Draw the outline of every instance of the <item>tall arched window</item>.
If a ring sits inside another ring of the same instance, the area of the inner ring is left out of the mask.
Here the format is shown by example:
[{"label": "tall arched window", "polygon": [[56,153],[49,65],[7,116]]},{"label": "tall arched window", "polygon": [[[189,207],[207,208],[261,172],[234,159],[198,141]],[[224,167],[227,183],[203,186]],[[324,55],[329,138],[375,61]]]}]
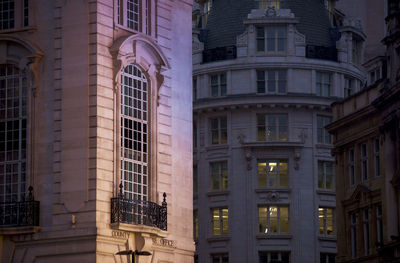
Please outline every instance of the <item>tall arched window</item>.
[{"label": "tall arched window", "polygon": [[124,68],[121,75],[121,164],[120,169],[124,192],[126,198],[137,200],[148,200],[148,143],[149,139],[148,126],[148,92],[147,79],[138,67],[131,64]]},{"label": "tall arched window", "polygon": [[27,157],[27,84],[26,74],[15,66],[8,64],[0,65],[0,203],[14,202],[24,200],[25,193]]}]

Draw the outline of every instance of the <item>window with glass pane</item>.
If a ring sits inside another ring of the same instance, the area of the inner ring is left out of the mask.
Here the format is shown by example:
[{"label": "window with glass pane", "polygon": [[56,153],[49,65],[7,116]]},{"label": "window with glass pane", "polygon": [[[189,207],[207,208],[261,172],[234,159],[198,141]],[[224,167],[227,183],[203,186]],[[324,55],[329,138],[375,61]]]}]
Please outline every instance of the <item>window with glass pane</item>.
[{"label": "window with glass pane", "polygon": [[286,26],[268,26],[266,27],[256,27],[256,35],[257,47],[257,51],[261,52],[276,53],[284,53],[286,50]]},{"label": "window with glass pane", "polygon": [[259,232],[266,234],[272,234],[289,233],[289,206],[259,206],[258,208],[259,228]]},{"label": "window with glass pane", "polygon": [[275,188],[278,187],[288,187],[288,160],[258,160],[258,186],[261,187]]},{"label": "window with glass pane", "polygon": [[256,0],[258,3],[258,8],[261,9],[265,9],[270,8],[272,7],[276,9],[280,9],[280,3],[282,3],[282,0]]},{"label": "window with glass pane", "polygon": [[334,209],[332,208],[321,207],[318,209],[319,229],[319,234],[325,236],[330,236],[334,235]]},{"label": "window with glass pane", "polygon": [[198,210],[193,210],[193,235],[194,239],[197,239],[198,237],[199,231]]},{"label": "window with glass pane", "polygon": [[318,161],[318,188],[328,190],[334,190],[334,179],[333,166],[333,162],[327,161]]},{"label": "window with glass pane", "polygon": [[362,143],[360,146],[360,152],[361,170],[361,177],[363,181],[367,180],[369,179],[368,168],[368,154],[367,143]]},{"label": "window with glass pane", "polygon": [[349,180],[350,186],[354,186],[355,184],[355,162],[354,164],[355,158],[354,149],[350,149],[349,152]]},{"label": "window with glass pane", "polygon": [[227,87],[226,80],[226,74],[224,73],[220,73],[222,74],[218,74],[212,75],[210,76],[211,92],[211,96],[213,97],[226,96],[226,91]]},{"label": "window with glass pane", "polygon": [[123,184],[124,193],[126,198],[138,200],[147,200],[148,196],[148,143],[149,139],[148,128],[148,93],[147,80],[141,71],[137,66],[131,64],[124,68],[121,75],[121,166],[121,181]]},{"label": "window with glass pane", "polygon": [[210,119],[211,139],[211,144],[226,144],[227,142],[227,118],[225,117],[218,117],[216,118],[212,118]]},{"label": "window with glass pane", "polygon": [[258,141],[288,141],[288,121],[287,114],[258,114],[257,119]]},{"label": "window with glass pane", "polygon": [[[25,200],[26,186],[27,154],[27,122],[28,114],[27,110],[28,96],[28,91],[26,74],[13,65],[8,64],[4,64],[0,66],[0,203],[7,203],[21,201]],[[2,217],[7,215],[3,214]]]},{"label": "window with glass pane", "polygon": [[118,10],[117,15],[117,20],[119,24],[136,31],[141,32],[146,34],[150,34],[150,18],[149,14],[151,11],[152,5],[151,7],[152,0],[117,0],[117,6]]},{"label": "window with glass pane", "polygon": [[380,145],[379,138],[378,138],[374,140],[374,167],[375,177],[379,177],[380,175]]},{"label": "window with glass pane", "polygon": [[266,91],[269,93],[286,93],[286,70],[269,70],[267,71],[257,70],[257,93],[266,93]]},{"label": "window with glass pane", "polygon": [[208,19],[212,6],[213,1],[211,0],[205,0],[207,1],[202,1],[201,8],[202,9],[201,16],[201,20],[202,28],[205,28],[207,24]]},{"label": "window with glass pane", "polygon": [[274,251],[259,251],[259,263],[273,263],[277,262],[282,263],[289,263],[290,252]]},{"label": "window with glass pane", "polygon": [[227,235],[229,231],[228,220],[228,208],[214,208],[211,210],[212,216],[212,233],[214,236],[223,235]]},{"label": "window with glass pane", "polygon": [[363,231],[364,249],[364,255],[368,256],[370,253],[370,222],[369,209],[367,208],[365,209],[363,209]]},{"label": "window with glass pane", "polygon": [[382,207],[380,204],[376,206],[376,222],[377,232],[376,236],[377,238],[377,242],[383,244],[383,229],[382,212]]},{"label": "window with glass pane", "polygon": [[328,253],[321,253],[320,256],[320,263],[335,263],[336,254]]},{"label": "window with glass pane", "polygon": [[228,253],[223,253],[225,254],[213,254],[211,255],[212,261],[212,263],[229,263],[229,258]]},{"label": "window with glass pane", "polygon": [[344,92],[344,96],[345,98],[350,96],[354,93],[353,88],[353,80],[349,78],[345,77],[344,79],[345,81]]},{"label": "window with glass pane", "polygon": [[193,86],[193,100],[196,100],[197,98],[197,77],[193,77],[192,82],[193,80],[192,86],[193,84],[192,88]]},{"label": "window with glass pane", "polygon": [[331,144],[332,140],[331,141],[331,136],[327,130],[326,131],[325,126],[331,123],[332,119],[331,117],[325,116],[317,115],[317,141],[318,143]]},{"label": "window with glass pane", "polygon": [[14,0],[2,0],[0,3],[0,30],[9,29],[14,28],[14,24],[15,20],[14,21],[15,9],[15,5]]},{"label": "window with glass pane", "polygon": [[351,213],[349,217],[350,217],[350,224],[351,244],[352,254],[352,258],[355,258],[357,255],[357,244],[358,240],[357,235],[357,214],[355,213]]},{"label": "window with glass pane", "polygon": [[215,191],[226,190],[228,189],[228,175],[227,164],[226,160],[221,162],[214,162],[210,164],[211,168],[211,177],[212,179],[211,190]]},{"label": "window with glass pane", "polygon": [[330,73],[321,72],[317,72],[316,75],[316,88],[317,88],[316,92],[317,96],[323,96],[327,97],[330,96],[331,77]]}]

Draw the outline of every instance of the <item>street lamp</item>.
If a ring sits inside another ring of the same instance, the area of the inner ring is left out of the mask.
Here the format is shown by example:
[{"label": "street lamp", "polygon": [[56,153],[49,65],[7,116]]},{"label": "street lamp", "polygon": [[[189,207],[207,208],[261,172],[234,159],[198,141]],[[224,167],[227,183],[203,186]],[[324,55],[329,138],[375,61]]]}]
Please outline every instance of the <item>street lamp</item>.
[{"label": "street lamp", "polygon": [[132,255],[132,261],[130,262],[135,263],[135,255],[150,256],[151,254],[150,252],[146,251],[142,251],[134,250],[136,251],[130,250],[124,250],[126,251],[121,251],[116,253],[116,255]]}]

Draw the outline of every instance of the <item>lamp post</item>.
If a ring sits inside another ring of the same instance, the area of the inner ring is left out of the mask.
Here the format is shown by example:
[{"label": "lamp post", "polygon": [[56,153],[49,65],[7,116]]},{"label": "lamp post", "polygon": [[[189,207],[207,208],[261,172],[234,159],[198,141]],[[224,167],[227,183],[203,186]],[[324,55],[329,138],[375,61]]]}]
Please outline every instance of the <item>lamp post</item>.
[{"label": "lamp post", "polygon": [[124,250],[126,251],[121,251],[116,253],[116,255],[132,255],[132,259],[131,263],[135,263],[135,255],[150,256],[151,254],[150,252],[146,251],[142,251],[134,250],[136,251],[130,250]]}]

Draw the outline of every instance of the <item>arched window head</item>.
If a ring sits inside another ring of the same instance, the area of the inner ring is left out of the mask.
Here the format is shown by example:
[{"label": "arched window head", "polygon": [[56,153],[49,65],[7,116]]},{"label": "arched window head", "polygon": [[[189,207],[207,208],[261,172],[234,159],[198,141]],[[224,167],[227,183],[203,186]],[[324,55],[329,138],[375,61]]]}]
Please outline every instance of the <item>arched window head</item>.
[{"label": "arched window head", "polygon": [[10,64],[1,64],[0,67],[0,203],[6,203],[20,201],[24,199],[26,190],[27,150],[27,99],[28,95],[27,80],[25,72]]},{"label": "arched window head", "polygon": [[148,102],[149,94],[148,83],[146,77],[136,65],[130,64],[123,69],[121,73],[121,105],[120,119],[121,131],[121,164],[120,168],[121,182],[123,185],[124,193],[126,198],[138,200],[148,200],[148,187],[149,177],[148,168],[149,158],[148,154],[149,144],[149,125]]}]

